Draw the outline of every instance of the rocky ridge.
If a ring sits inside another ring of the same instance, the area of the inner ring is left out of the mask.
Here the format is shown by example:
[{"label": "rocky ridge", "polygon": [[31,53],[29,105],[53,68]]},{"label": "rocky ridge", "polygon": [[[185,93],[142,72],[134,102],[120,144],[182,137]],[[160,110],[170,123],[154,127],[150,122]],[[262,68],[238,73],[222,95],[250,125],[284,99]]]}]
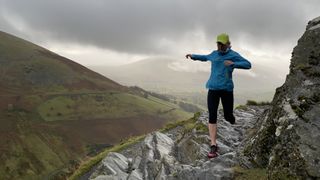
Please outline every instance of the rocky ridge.
[{"label": "rocky ridge", "polygon": [[[119,153],[113,152],[108,154],[96,168],[89,178],[81,178],[84,179],[93,179],[97,180],[108,179],[128,179],[132,180],[139,179],[181,179],[185,180],[192,179],[231,179],[233,176],[233,167],[245,161],[238,161],[245,142],[246,131],[254,126],[258,118],[267,107],[259,107],[251,106],[246,109],[239,109],[235,110],[235,114],[237,121],[237,125],[231,125],[225,121],[222,116],[222,112],[219,113],[218,121],[219,121],[218,135],[219,157],[210,160],[206,157],[209,150],[209,144],[210,140],[207,131],[193,129],[187,132],[182,128],[178,127],[165,133],[162,133],[157,131],[147,135],[143,141],[128,149]],[[202,124],[204,128],[208,121],[208,114],[202,113],[195,123]]]}]

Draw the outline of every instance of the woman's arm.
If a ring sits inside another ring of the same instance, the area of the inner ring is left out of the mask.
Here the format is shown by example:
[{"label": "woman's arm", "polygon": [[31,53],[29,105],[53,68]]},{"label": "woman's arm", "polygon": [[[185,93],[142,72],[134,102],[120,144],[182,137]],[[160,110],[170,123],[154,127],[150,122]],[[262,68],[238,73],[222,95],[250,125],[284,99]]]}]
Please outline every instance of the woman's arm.
[{"label": "woman's arm", "polygon": [[208,55],[201,55],[191,54],[187,54],[186,56],[187,60],[189,57],[193,60],[207,61],[208,59],[207,60]]},{"label": "woman's arm", "polygon": [[234,59],[233,57],[233,63],[234,61],[233,66],[234,68],[245,69],[251,69],[251,63],[246,59],[241,56],[242,55],[237,54],[235,57]]}]

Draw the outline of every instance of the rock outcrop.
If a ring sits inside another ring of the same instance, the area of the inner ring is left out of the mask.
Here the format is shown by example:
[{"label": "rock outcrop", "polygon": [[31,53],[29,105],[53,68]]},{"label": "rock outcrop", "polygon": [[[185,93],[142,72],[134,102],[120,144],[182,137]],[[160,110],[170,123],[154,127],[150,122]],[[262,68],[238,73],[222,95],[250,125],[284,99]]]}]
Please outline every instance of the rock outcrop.
[{"label": "rock outcrop", "polygon": [[268,174],[270,179],[285,177],[289,178],[314,179],[320,178],[320,83],[320,16],[308,23],[306,30],[302,37],[299,39],[298,44],[293,50],[289,75],[287,75],[285,83],[281,87],[277,89],[272,103],[272,107],[265,116],[261,117],[257,133],[246,147],[245,153],[256,165],[268,168]]},{"label": "rock outcrop", "polygon": [[144,140],[136,145],[119,153],[109,153],[107,157],[101,162],[91,175],[89,179],[101,180],[112,179],[128,179],[133,180],[148,179],[152,180],[157,179],[187,180],[200,179],[231,179],[233,176],[233,167],[240,163],[238,158],[245,141],[245,131],[249,128],[254,127],[257,119],[263,113],[266,107],[253,107],[246,108],[246,110],[240,109],[235,110],[235,114],[237,121],[237,125],[231,125],[223,119],[222,112],[219,113],[218,119],[219,123],[218,135],[219,157],[210,160],[206,157],[209,150],[209,144],[210,140],[207,131],[205,131],[208,120],[208,114],[204,113],[199,117],[195,123],[203,127],[203,129],[192,128],[188,131],[184,128],[178,127],[164,133],[158,132],[149,133]]}]

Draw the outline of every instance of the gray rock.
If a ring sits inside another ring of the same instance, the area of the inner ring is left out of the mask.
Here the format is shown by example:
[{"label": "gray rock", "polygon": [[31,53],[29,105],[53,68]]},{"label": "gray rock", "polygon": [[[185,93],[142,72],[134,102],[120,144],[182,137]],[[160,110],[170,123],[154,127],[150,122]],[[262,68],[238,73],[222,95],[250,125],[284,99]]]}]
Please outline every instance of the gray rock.
[{"label": "gray rock", "polygon": [[180,163],[189,164],[193,163],[198,160],[203,159],[201,158],[205,157],[209,150],[209,146],[206,144],[200,144],[196,141],[194,136],[190,136],[185,138],[176,145],[175,154],[175,155],[177,159]]},{"label": "gray rock", "polygon": [[128,159],[121,154],[113,152],[110,152],[107,157],[103,159],[100,165],[97,169],[90,177],[90,179],[100,180],[105,179],[112,179],[116,177],[116,178],[121,179],[127,179],[128,174],[126,173],[128,170],[128,166],[129,162]]},{"label": "gray rock", "polygon": [[128,180],[142,180],[143,178],[141,171],[138,169],[136,169],[132,171],[128,177]]},{"label": "gray rock", "polygon": [[291,178],[306,179],[315,179],[320,178],[320,117],[320,56],[320,17],[318,17],[308,23],[306,30],[302,37],[299,39],[298,44],[293,50],[290,68],[290,72],[286,79],[285,83],[279,88],[277,88],[272,104],[273,105],[270,111],[260,118],[256,128],[259,129],[246,146],[246,156],[260,166],[267,167],[270,178],[276,179],[280,176],[286,176]]}]

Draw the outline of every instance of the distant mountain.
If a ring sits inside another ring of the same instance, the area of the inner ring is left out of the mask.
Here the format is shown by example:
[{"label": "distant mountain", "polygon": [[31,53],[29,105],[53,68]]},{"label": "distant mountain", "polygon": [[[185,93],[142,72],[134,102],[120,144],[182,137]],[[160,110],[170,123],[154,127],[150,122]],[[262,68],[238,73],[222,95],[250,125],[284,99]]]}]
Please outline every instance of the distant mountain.
[{"label": "distant mountain", "polygon": [[[179,70],[179,65],[187,64],[187,60],[183,61],[178,61],[173,59],[163,58],[159,58],[157,59],[147,59],[126,65],[113,67],[107,66],[91,66],[92,69],[113,79],[126,85],[137,85],[145,89],[161,93],[167,93],[177,95],[177,96],[192,99],[197,99],[198,96],[203,97],[203,102],[206,102],[205,98],[206,94],[205,84],[211,73],[202,71],[194,72],[183,71]],[[282,84],[285,78],[278,77],[276,68],[265,67],[253,64],[253,67],[248,74],[248,71],[235,69],[233,76],[235,87],[235,95],[237,103],[245,103],[246,99],[265,100],[271,100],[275,88]],[[210,62],[206,62],[208,66],[210,66]],[[196,63],[204,63],[199,61]]]},{"label": "distant mountain", "polygon": [[0,31],[0,158],[0,179],[46,179],[56,177],[62,174],[70,173],[85,157],[93,155],[105,148],[112,145],[129,136],[146,133],[161,127],[167,122],[190,118],[191,114],[184,111],[177,105],[155,97],[152,94],[138,88],[130,88],[121,85],[85,67],[70,60],[31,43]]}]

